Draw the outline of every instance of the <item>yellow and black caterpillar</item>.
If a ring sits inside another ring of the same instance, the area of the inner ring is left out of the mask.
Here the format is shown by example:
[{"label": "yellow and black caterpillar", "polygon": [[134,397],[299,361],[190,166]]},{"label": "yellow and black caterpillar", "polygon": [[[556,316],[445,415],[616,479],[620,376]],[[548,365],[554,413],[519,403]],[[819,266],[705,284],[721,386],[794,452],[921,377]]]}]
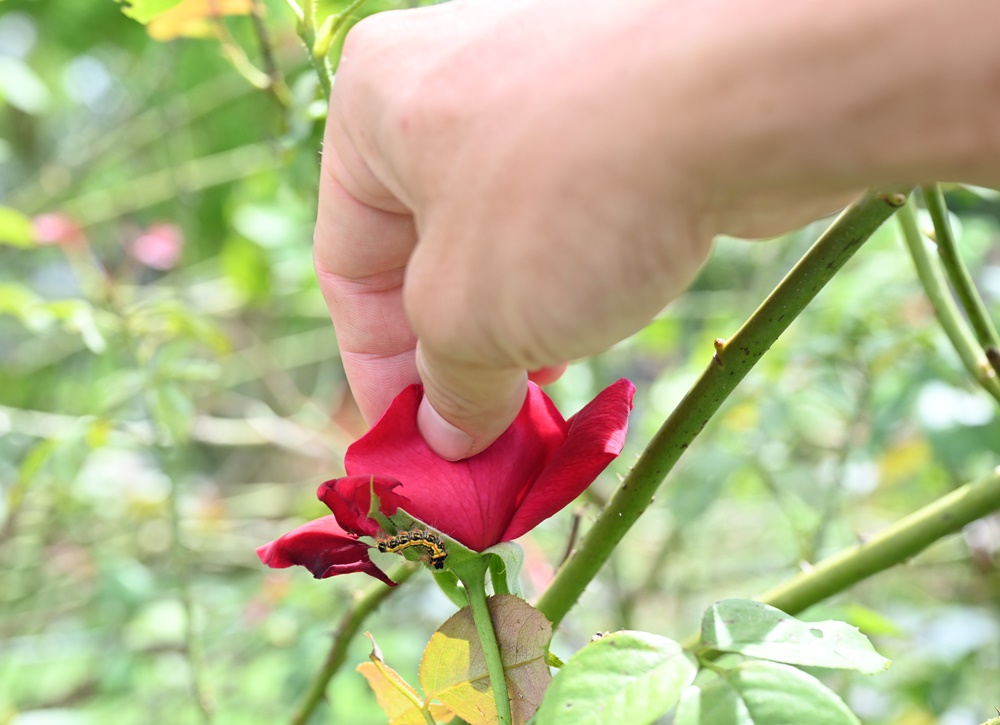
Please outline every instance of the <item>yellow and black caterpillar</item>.
[{"label": "yellow and black caterpillar", "polygon": [[429,554],[429,561],[435,569],[442,569],[448,553],[436,532],[414,529],[410,531],[402,531],[391,537],[377,539],[377,550],[384,553],[397,553],[414,546],[425,548]]}]

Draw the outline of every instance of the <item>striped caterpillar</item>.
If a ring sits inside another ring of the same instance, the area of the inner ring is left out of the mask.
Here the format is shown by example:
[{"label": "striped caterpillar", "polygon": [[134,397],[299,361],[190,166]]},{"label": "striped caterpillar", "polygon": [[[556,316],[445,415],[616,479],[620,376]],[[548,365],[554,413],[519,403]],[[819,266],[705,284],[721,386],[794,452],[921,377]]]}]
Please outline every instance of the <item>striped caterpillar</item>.
[{"label": "striped caterpillar", "polygon": [[429,561],[435,569],[442,569],[448,553],[436,532],[414,529],[410,531],[402,531],[391,537],[377,539],[377,550],[384,553],[397,553],[414,546],[422,547],[429,552]]}]

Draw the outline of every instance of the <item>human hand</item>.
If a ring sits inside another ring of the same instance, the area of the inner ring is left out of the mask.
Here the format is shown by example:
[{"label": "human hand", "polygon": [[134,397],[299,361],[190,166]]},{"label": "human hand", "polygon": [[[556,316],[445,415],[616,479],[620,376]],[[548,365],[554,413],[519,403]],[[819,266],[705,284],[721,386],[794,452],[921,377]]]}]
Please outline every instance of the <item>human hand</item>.
[{"label": "human hand", "polygon": [[[558,377],[565,361],[597,353],[641,328],[688,284],[707,255],[714,232],[760,237],[784,231],[838,207],[860,186],[935,172],[933,164],[918,164],[911,147],[926,140],[928,121],[886,91],[912,87],[908,95],[926,98],[928,73],[911,61],[905,74],[878,53],[906,55],[903,40],[920,49],[924,25],[934,29],[951,16],[931,17],[936,4],[927,0],[923,13],[906,12],[907,0],[892,0],[875,8],[860,0],[849,0],[835,10],[815,2],[640,0],[612,7],[592,0],[467,0],[430,8],[379,14],[360,23],[348,36],[333,92],[325,139],[315,251],[316,269],[335,324],[348,379],[365,419],[372,424],[405,385],[423,381],[426,396],[417,418],[430,447],[451,460],[485,449],[507,426],[520,408],[530,374],[541,383]],[[880,31],[897,18],[923,18],[897,45],[872,43],[868,56],[857,49],[855,16]],[[828,59],[845,57],[844,49],[860,52],[842,71]],[[985,169],[991,161],[979,152],[975,159]]]},{"label": "human hand", "polygon": [[[694,184],[668,149],[649,150],[635,126],[661,123],[621,82],[628,69],[608,62],[599,49],[608,40],[607,5],[558,2],[475,2],[373,17],[352,30],[343,56],[327,125],[315,250],[317,271],[336,326],[345,368],[364,417],[372,423],[404,385],[422,380],[427,398],[419,415],[421,431],[439,454],[455,459],[480,451],[504,430],[521,407],[530,370],[538,383],[557,378],[566,360],[596,353],[641,328],[689,281],[708,252],[710,234],[699,226]],[[654,153],[658,162],[643,168],[635,159]],[[619,32],[628,33],[640,17],[634,12]]]}]

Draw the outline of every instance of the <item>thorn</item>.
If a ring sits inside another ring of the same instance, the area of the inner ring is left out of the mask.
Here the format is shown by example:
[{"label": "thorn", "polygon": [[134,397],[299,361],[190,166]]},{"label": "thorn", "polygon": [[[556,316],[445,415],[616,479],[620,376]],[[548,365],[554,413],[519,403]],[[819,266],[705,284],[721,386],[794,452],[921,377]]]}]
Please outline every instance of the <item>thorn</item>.
[{"label": "thorn", "polygon": [[727,341],[722,338],[716,338],[714,341],[715,352],[713,356],[713,360],[719,367],[723,367],[723,363],[720,356],[724,349]]},{"label": "thorn", "polygon": [[904,205],[907,198],[905,194],[899,193],[888,194],[883,192],[878,194],[878,198],[886,203],[890,206],[896,207],[900,207]]}]

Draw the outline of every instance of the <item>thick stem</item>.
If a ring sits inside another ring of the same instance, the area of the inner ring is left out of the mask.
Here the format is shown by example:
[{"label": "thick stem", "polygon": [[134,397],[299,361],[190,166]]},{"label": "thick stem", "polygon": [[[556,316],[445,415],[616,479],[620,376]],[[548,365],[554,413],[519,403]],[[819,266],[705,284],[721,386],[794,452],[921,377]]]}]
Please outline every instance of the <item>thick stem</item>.
[{"label": "thick stem", "polygon": [[949,290],[940,266],[932,257],[917,224],[912,200],[899,212],[898,218],[905,242],[915,266],[920,281],[942,327],[969,373],[989,393],[1000,402],[1000,383],[984,355],[980,351]]},{"label": "thick stem", "polygon": [[305,44],[311,60],[318,75],[325,99],[329,100],[335,75],[335,68],[330,62],[328,54],[330,47],[343,27],[352,17],[352,13],[359,9],[368,0],[355,0],[340,13],[327,19],[320,28],[316,25],[316,0],[310,0],[299,24],[299,34]]},{"label": "thick stem", "polygon": [[979,345],[983,348],[986,358],[996,374],[1000,377],[1000,338],[986,307],[976,288],[971,275],[960,255],[957,242],[949,221],[946,202],[940,185],[935,185],[921,187],[926,206],[931,216],[935,231],[936,242],[944,269],[966,314]]},{"label": "thick stem", "polygon": [[466,589],[473,618],[479,636],[497,707],[498,725],[512,725],[512,715],[505,674],[501,655],[486,597],[485,586],[485,574],[488,566],[484,561],[474,574],[470,571],[463,580]]},{"label": "thick stem", "polygon": [[661,427],[573,554],[563,565],[550,586],[537,603],[537,608],[555,624],[560,622],[630,528],[650,503],[656,490],[677,461],[736,386],[812,299],[879,226],[904,203],[908,188],[894,188],[870,192],[843,212],[730,340],[717,342],[716,353],[699,379]]},{"label": "thick stem", "polygon": [[862,580],[911,558],[936,541],[963,528],[970,523],[1000,508],[1000,467],[987,476],[955,490],[902,519],[864,542],[819,563],[806,572],[802,573],[761,595],[758,600],[793,615],[836,593],[844,590]]},{"label": "thick stem", "polygon": [[[360,593],[354,604],[343,614],[335,632],[333,642],[322,667],[314,678],[306,694],[290,720],[291,725],[304,725],[309,722],[320,702],[324,699],[328,683],[344,663],[348,647],[356,635],[365,619],[398,589],[379,582],[371,585]],[[420,567],[411,565],[398,568],[390,573],[390,578],[400,585],[413,576]]]}]

